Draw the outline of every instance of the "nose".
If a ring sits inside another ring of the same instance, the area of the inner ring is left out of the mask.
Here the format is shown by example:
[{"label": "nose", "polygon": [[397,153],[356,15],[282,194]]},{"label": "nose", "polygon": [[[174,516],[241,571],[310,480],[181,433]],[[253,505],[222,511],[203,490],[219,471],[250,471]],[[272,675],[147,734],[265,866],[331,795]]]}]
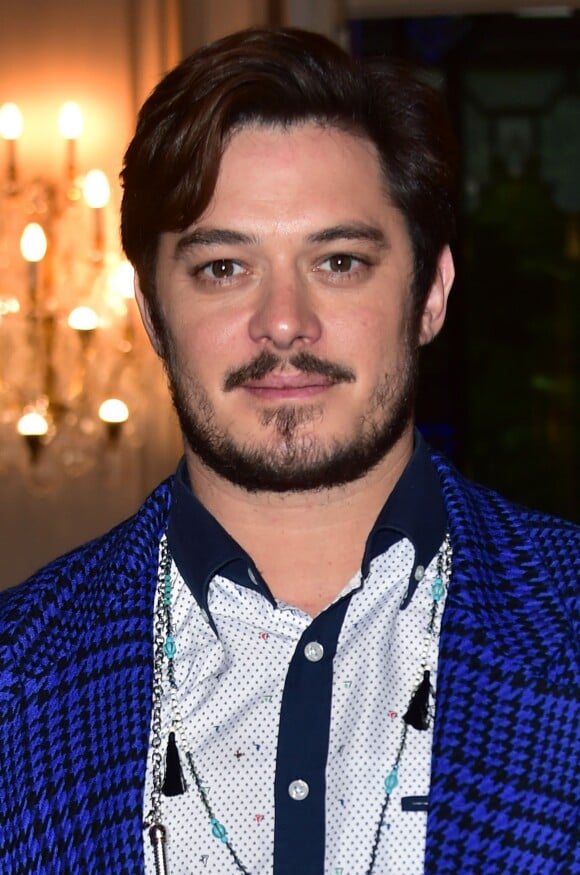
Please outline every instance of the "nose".
[{"label": "nose", "polygon": [[249,329],[252,340],[266,347],[270,346],[283,350],[310,345],[320,338],[322,327],[313,296],[306,281],[295,272],[284,271],[283,275],[271,276],[265,281],[259,299],[250,319]]}]

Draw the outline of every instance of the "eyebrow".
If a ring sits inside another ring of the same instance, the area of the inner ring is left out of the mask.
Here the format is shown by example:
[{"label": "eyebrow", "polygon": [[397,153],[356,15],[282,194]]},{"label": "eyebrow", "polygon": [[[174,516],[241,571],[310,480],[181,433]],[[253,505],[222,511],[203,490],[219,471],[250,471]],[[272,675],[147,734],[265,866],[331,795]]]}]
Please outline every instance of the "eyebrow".
[{"label": "eyebrow", "polygon": [[[208,247],[220,245],[258,245],[259,241],[256,236],[228,229],[210,228],[199,228],[184,234],[177,242],[175,249],[175,257],[178,258],[189,250],[195,247]],[[313,244],[326,243],[342,240],[362,240],[371,242],[382,248],[388,248],[389,243],[382,229],[376,226],[363,223],[354,222],[334,226],[317,231],[307,235],[305,239],[309,243]]]},{"label": "eyebrow", "polygon": [[194,247],[199,246],[232,245],[256,245],[258,241],[255,236],[231,230],[214,228],[203,229],[199,228],[184,234],[177,242],[175,249],[175,256],[177,257]]},{"label": "eyebrow", "polygon": [[376,226],[363,223],[354,222],[356,223],[341,224],[307,235],[306,240],[311,243],[323,243],[332,242],[340,240],[359,240],[368,241],[376,244],[382,248],[388,247],[389,243],[382,229]]}]

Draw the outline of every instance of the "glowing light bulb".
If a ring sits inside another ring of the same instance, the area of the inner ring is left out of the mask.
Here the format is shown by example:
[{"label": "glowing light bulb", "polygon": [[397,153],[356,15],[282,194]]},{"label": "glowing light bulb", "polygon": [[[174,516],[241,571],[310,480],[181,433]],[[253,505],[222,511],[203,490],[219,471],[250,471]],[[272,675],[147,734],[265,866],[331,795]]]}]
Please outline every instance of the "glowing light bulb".
[{"label": "glowing light bulb", "polygon": [[112,272],[108,280],[109,289],[124,299],[130,299],[134,297],[134,270],[129,261],[123,259],[115,268]]},{"label": "glowing light bulb", "polygon": [[31,411],[23,415],[19,420],[17,424],[17,432],[24,437],[40,437],[46,435],[48,431],[48,423],[44,416],[37,412]]},{"label": "glowing light bulb", "polygon": [[83,184],[83,193],[85,200],[89,207],[96,209],[103,208],[108,203],[110,196],[110,187],[106,176],[103,171],[96,169],[88,171]]},{"label": "glowing light bulb", "polygon": [[12,314],[18,313],[20,310],[20,301],[16,298],[5,298],[0,300],[0,318],[7,315]]},{"label": "glowing light bulb", "polygon": [[59,114],[58,123],[59,130],[62,136],[66,139],[73,140],[79,137],[83,128],[83,122],[81,110],[77,103],[73,101],[67,101],[62,106]]},{"label": "glowing light bulb", "polygon": [[0,109],[0,135],[6,140],[17,140],[21,136],[23,127],[23,121],[22,114],[18,106],[14,103],[4,103]]},{"label": "glowing light bulb", "polygon": [[87,306],[80,306],[73,309],[69,315],[67,321],[69,326],[75,330],[83,332],[92,331],[98,327],[98,317],[95,311],[91,308]]},{"label": "glowing light bulb", "polygon": [[42,261],[46,253],[47,247],[47,241],[45,233],[42,227],[37,223],[30,223],[25,228],[22,234],[20,242],[20,251],[25,260],[31,263],[36,263]]},{"label": "glowing light bulb", "polygon": [[106,400],[100,405],[98,413],[99,417],[103,422],[111,424],[120,424],[127,421],[129,415],[129,411],[127,406],[122,400],[111,398]]}]

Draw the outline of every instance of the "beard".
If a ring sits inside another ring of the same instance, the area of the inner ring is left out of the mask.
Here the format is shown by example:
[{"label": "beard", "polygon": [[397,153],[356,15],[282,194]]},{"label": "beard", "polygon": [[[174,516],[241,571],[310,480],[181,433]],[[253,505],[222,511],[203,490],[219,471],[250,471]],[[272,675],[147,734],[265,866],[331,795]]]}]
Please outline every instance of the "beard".
[{"label": "beard", "polygon": [[[395,373],[385,374],[374,390],[365,415],[360,418],[354,433],[350,438],[320,438],[307,426],[324,417],[322,404],[282,404],[261,410],[257,413],[259,424],[274,435],[264,442],[237,441],[216,423],[215,410],[205,390],[192,377],[185,377],[175,358],[172,342],[164,329],[160,334],[162,353],[172,399],[186,444],[205,466],[232,483],[250,492],[300,492],[321,490],[346,484],[361,478],[377,465],[397,442],[412,419],[417,381],[418,347],[407,332],[400,368]],[[286,359],[263,351],[250,363],[227,374],[223,386],[225,392],[232,391],[250,379],[257,379],[288,363],[297,371],[323,374],[331,383],[354,382],[355,374],[345,366],[325,361],[309,353],[299,353]]]}]

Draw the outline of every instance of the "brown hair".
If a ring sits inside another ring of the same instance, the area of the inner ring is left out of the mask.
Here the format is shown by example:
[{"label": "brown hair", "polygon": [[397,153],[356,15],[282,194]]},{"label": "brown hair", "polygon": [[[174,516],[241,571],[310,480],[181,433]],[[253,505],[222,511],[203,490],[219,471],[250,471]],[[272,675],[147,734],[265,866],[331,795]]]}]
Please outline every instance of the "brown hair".
[{"label": "brown hair", "polygon": [[185,230],[203,213],[213,194],[224,149],[234,130],[251,123],[290,125],[312,120],[366,137],[378,150],[389,196],[405,217],[414,255],[414,294],[417,311],[431,283],[440,251],[454,234],[454,141],[438,94],[398,63],[385,60],[358,63],[334,43],[320,35],[294,29],[241,31],[205,46],[186,58],[159,83],[140,111],[136,133],[127,150],[121,176],[124,187],[121,228],[123,248],[136,269],[154,321],[158,321],[154,278],[159,236],[162,232]]}]

